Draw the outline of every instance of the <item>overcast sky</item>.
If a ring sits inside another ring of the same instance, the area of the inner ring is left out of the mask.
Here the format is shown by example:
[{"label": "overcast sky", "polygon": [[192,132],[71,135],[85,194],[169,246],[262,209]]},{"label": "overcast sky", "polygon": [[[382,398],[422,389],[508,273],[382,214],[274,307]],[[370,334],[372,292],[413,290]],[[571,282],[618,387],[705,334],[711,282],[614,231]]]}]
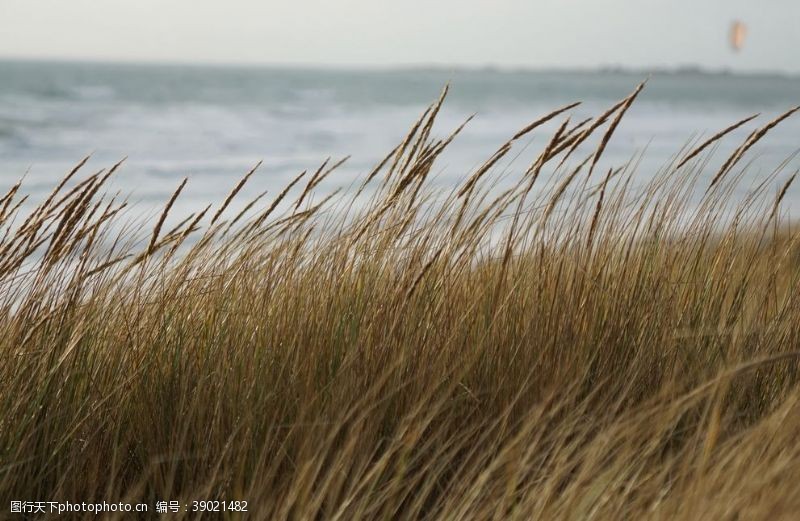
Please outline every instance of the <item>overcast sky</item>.
[{"label": "overcast sky", "polygon": [[[0,57],[75,59],[88,60],[369,66],[423,64],[480,66],[591,67],[614,65],[641,67],[695,65],[714,69],[800,71],[800,0],[306,0],[0,0]],[[730,50],[727,37],[732,21],[739,18],[749,26],[744,48],[738,55]]]}]

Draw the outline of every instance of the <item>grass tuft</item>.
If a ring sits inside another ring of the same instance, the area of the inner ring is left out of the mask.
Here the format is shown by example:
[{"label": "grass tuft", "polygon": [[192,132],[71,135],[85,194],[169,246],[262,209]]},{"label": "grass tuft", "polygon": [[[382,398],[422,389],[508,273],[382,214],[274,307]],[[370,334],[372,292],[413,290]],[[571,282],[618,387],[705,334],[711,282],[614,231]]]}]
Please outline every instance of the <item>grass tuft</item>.
[{"label": "grass tuft", "polygon": [[[743,197],[733,196],[744,174],[732,169],[769,130],[798,110],[793,109],[753,132],[715,172],[711,147],[753,119],[748,117],[719,132],[643,182],[633,164],[610,166],[601,180],[591,175],[642,86],[596,118],[570,126],[571,104],[545,115],[514,135],[449,193],[436,192],[429,181],[434,164],[463,126],[441,140],[432,134],[447,88],[393,151],[353,189],[316,198],[315,188],[343,163],[327,161],[297,189],[304,171],[272,200],[236,201],[258,164],[235,185],[219,207],[190,214],[171,229],[164,225],[187,180],[176,189],[152,229],[121,221],[128,202],[103,191],[117,167],[81,178],[86,158],[39,204],[23,216],[19,182],[0,201],[0,499],[10,501],[147,502],[153,510],[156,501],[245,500],[250,519],[792,519],[800,509],[800,237],[780,208],[794,177],[778,169]],[[559,125],[533,163],[515,176],[498,162],[549,119]],[[188,511],[172,518],[204,517]]]}]

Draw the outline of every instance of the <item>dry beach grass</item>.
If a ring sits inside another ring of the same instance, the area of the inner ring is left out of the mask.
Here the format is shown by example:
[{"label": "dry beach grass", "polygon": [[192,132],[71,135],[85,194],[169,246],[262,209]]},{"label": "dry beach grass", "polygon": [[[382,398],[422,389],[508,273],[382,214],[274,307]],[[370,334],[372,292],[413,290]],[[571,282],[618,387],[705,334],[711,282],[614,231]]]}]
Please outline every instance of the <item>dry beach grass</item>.
[{"label": "dry beach grass", "polygon": [[[635,164],[600,170],[600,155],[642,87],[595,119],[570,122],[571,105],[555,111],[520,131],[449,194],[438,198],[428,185],[436,159],[456,135],[434,138],[433,125],[445,95],[426,111],[403,142],[354,190],[319,196],[316,189],[341,163],[325,163],[274,196],[231,206],[251,171],[216,210],[208,207],[172,226],[167,218],[183,183],[149,232],[120,224],[126,202],[103,192],[116,167],[81,178],[82,163],[42,203],[22,216],[20,184],[0,198],[0,496],[6,509],[11,500],[140,501],[247,500],[251,519],[794,519],[800,512],[800,252],[797,231],[783,217],[780,204],[794,176],[778,169],[740,199],[733,195],[746,170],[745,153],[788,113],[755,129],[730,157],[714,163],[710,152],[728,131],[682,151],[649,182],[637,182]],[[562,122],[530,166],[519,169],[509,190],[494,190],[500,162],[543,124]],[[170,518],[199,518],[189,511]]]}]

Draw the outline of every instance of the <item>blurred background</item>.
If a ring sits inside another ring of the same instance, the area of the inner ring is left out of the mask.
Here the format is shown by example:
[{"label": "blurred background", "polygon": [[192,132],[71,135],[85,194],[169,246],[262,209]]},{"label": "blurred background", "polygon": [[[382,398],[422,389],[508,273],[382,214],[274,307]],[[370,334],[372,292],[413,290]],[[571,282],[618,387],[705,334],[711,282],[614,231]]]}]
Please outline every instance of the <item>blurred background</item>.
[{"label": "blurred background", "polygon": [[[345,185],[367,171],[403,137],[411,124],[449,81],[452,91],[436,130],[443,134],[474,113],[478,115],[437,167],[435,182],[445,188],[465,176],[520,127],[566,102],[583,101],[573,120],[601,112],[649,76],[648,86],[609,146],[606,162],[619,165],[642,151],[641,176],[645,180],[691,139],[707,136],[748,115],[759,112],[761,123],[800,102],[800,30],[800,1],[707,0],[703,2],[640,0],[498,0],[448,0],[387,3],[362,0],[283,2],[247,0],[102,1],[4,0],[0,5],[0,184],[10,186],[25,174],[28,192],[45,192],[79,159],[92,152],[91,168],[105,167],[125,156],[129,158],[115,185],[146,207],[162,204],[183,176],[191,177],[181,204],[192,208],[220,198],[256,161],[265,160],[258,177],[247,188],[250,194],[278,188],[302,169],[314,168],[329,156],[353,158],[320,189]],[[769,172],[794,153],[800,143],[800,116],[775,129],[752,155],[752,177]],[[548,138],[542,130],[517,160],[521,164]],[[746,127],[722,144],[719,157],[750,131]],[[800,200],[794,191],[789,197],[795,206]]]}]

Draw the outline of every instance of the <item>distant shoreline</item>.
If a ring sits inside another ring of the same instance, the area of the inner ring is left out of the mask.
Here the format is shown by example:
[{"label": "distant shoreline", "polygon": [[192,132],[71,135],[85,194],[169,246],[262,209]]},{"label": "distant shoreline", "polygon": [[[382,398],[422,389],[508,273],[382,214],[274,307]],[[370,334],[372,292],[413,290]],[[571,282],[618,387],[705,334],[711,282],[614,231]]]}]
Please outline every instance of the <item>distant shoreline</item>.
[{"label": "distant shoreline", "polygon": [[548,67],[492,65],[399,64],[391,65],[360,65],[344,64],[338,65],[274,63],[227,63],[166,61],[160,62],[129,60],[87,60],[35,57],[8,57],[0,56],[0,64],[63,65],[134,68],[139,67],[156,68],[165,67],[246,70],[332,71],[361,73],[407,73],[411,72],[451,74],[456,73],[472,74],[476,73],[505,74],[511,75],[522,74],[562,74],[569,75],[606,74],[635,76],[639,77],[651,75],[690,75],[715,77],[762,78],[795,80],[800,79],[800,71],[762,70],[735,70],[728,68],[708,68],[700,66],[688,65],[657,67],[632,67],[616,65],[603,65],[596,67]]}]

